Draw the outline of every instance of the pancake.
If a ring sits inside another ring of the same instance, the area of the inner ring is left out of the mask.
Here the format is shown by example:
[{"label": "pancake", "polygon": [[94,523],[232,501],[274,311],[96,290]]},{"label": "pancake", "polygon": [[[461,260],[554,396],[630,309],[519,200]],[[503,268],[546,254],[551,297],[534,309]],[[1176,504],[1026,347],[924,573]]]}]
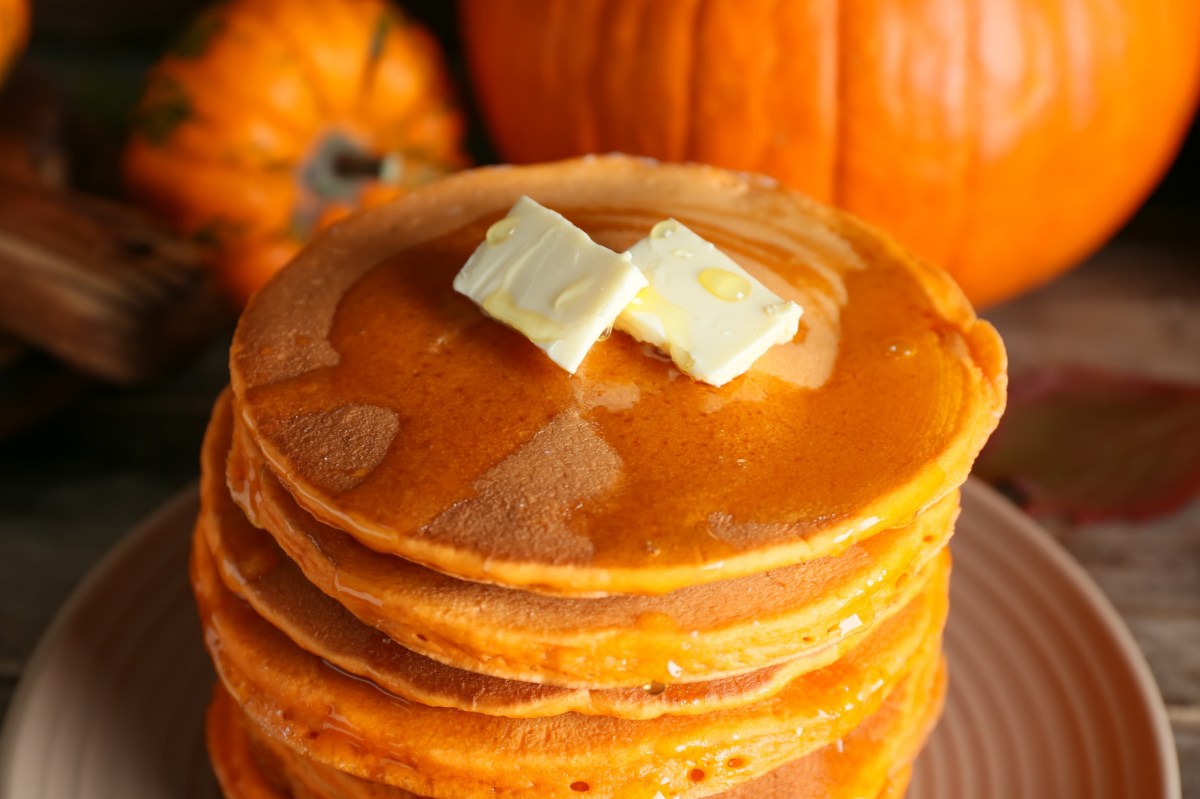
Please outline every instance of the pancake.
[{"label": "pancake", "polygon": [[[228,450],[230,480],[235,497],[249,509],[251,518],[268,529],[311,582],[358,617],[404,647],[455,668],[505,679],[581,690],[541,694],[548,707],[497,707],[490,711],[506,715],[543,715],[563,709],[627,716],[706,709],[700,695],[677,685],[757,673],[763,693],[801,672],[826,665],[896,609],[913,589],[911,577],[939,552],[952,533],[958,493],[945,497],[906,528],[885,531],[852,546],[836,558],[826,557],[756,575],[678,590],[662,597],[563,598],[461,581],[409,562],[368,549],[349,536],[319,522],[299,508],[270,472],[243,463],[244,440],[229,451],[229,416],[224,397],[218,401],[204,451],[204,502],[212,536],[249,546],[256,538],[220,481],[220,465]],[[646,703],[642,688],[654,684],[671,686],[658,702]],[[428,704],[452,704],[448,697],[416,696],[393,685],[393,690]],[[595,688],[632,688],[637,693],[596,692]],[[762,670],[789,663],[768,679]],[[465,709],[489,712],[484,704]],[[213,546],[228,553],[232,544]],[[532,693],[521,700],[533,704]]]},{"label": "pancake", "polygon": [[[901,799],[906,796],[907,789],[911,778],[912,769],[909,767],[891,776],[881,792],[878,794],[877,799]],[[784,799],[781,795],[780,799]]]},{"label": "pancake", "polygon": [[[835,553],[881,530],[902,526],[960,484],[1002,410],[1005,386],[1003,345],[947,276],[909,257],[887,237],[850,217],[761,179],[708,168],[610,156],[520,168],[484,168],[458,174],[332,227],[251,300],[238,326],[231,352],[231,379],[242,423],[284,486],[307,511],[371,547],[468,579],[571,595],[655,593],[767,571]],[[769,288],[806,309],[795,341],[772,349],[745,374],[719,389],[691,380],[621,332],[596,345],[573,377],[556,366],[519,334],[485,318],[476,306],[452,290],[452,279],[488,228],[522,193],[561,213],[607,247],[624,250],[669,215],[713,242]]]},{"label": "pancake", "polygon": [[[908,764],[917,753],[940,712],[945,690],[945,669],[940,662],[926,674],[911,674],[888,698],[881,709],[843,739],[840,745],[831,745],[717,796],[727,799],[857,799],[872,796],[888,799],[902,796],[910,774]],[[399,788],[368,781],[309,760],[265,734],[242,714],[228,693],[218,685],[207,719],[210,748],[226,799],[421,799],[416,795]]]},{"label": "pancake", "polygon": [[[268,534],[250,525],[227,493],[221,474],[205,465],[200,528],[226,587],[247,601],[257,613],[302,648],[347,672],[366,677],[390,693],[419,704],[515,718],[539,717],[571,712],[642,720],[665,714],[693,714],[743,706],[773,696],[799,675],[833,662],[863,636],[850,635],[812,656],[798,658],[734,677],[705,681],[607,690],[560,687],[508,680],[455,668],[415,653],[350,614],[342,605],[313,586]],[[926,581],[924,573],[908,581],[885,616],[907,603]],[[222,424],[217,420],[206,440],[205,453],[220,452]]]},{"label": "pancake", "polygon": [[[288,789],[278,757],[269,757],[267,748],[253,744],[245,726],[245,718],[223,687],[218,682],[206,718],[206,743],[217,780],[225,799],[305,799],[302,788],[300,796]],[[268,755],[270,765],[264,769],[262,755]]]},{"label": "pancake", "polygon": [[794,680],[775,697],[746,707],[694,716],[670,716],[634,721],[568,713],[548,718],[507,719],[443,708],[430,708],[391,696],[366,679],[342,672],[300,648],[223,587],[200,530],[193,549],[193,580],[210,653],[223,682],[245,712],[268,733],[313,760],[364,778],[447,799],[466,797],[575,797],[579,791],[571,785],[586,783],[593,794],[637,799],[658,793],[703,796],[733,787],[844,736],[879,708],[893,687],[917,664],[936,658],[946,607],[947,554],[917,598],[836,663]]},{"label": "pancake", "polygon": [[[249,526],[245,533],[214,545],[214,527],[202,522],[206,539],[215,553],[225,586],[245,599],[255,611],[298,645],[344,671],[363,676],[400,698],[434,707],[451,707],[467,711],[514,718],[542,717],[570,712],[643,720],[665,714],[684,715],[737,707],[772,697],[798,676],[835,661],[858,637],[845,639],[846,646],[835,646],[813,658],[800,658],[734,677],[699,682],[618,689],[574,689],[508,680],[449,667],[398,645],[380,631],[359,621],[334,600],[315,589],[266,534]],[[925,582],[923,573],[911,582],[897,606],[905,604]]]}]

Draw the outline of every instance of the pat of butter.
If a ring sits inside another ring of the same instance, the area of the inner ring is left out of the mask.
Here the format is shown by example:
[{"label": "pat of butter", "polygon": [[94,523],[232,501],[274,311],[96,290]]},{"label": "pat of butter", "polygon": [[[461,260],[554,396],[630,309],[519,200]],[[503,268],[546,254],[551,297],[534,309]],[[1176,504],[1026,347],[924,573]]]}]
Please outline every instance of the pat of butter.
[{"label": "pat of butter", "polygon": [[742,374],[773,345],[790,342],[797,332],[802,310],[796,303],[782,300],[712,244],[672,218],[656,224],[649,236],[636,243],[628,252],[650,282],[617,319],[617,328],[666,352],[684,373],[717,387]]},{"label": "pat of butter", "polygon": [[561,367],[573,374],[593,344],[611,329],[618,315],[648,282],[626,254],[619,254],[593,242],[585,233],[560,215],[523,196],[514,205],[507,216],[490,227],[485,238],[455,278],[453,288],[476,302],[488,315],[522,333]]}]

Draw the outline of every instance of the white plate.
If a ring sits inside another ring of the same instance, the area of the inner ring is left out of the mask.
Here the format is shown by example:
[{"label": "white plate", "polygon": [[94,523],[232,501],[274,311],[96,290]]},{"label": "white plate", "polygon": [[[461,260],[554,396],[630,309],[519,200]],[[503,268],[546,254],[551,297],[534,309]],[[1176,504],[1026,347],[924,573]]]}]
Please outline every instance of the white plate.
[{"label": "white plate", "polygon": [[[956,560],[946,644],[951,664],[951,685],[945,716],[918,765],[909,797],[918,799],[1179,799],[1178,765],[1164,706],[1145,662],[1119,617],[1085,573],[1035,524],[985,486],[972,483],[964,491],[964,510],[952,545]],[[38,646],[14,697],[0,742],[0,799],[213,799],[217,794],[203,747],[202,717],[212,680],[186,578],[186,559],[197,502],[194,489],[173,499],[127,537],[76,590]]]}]

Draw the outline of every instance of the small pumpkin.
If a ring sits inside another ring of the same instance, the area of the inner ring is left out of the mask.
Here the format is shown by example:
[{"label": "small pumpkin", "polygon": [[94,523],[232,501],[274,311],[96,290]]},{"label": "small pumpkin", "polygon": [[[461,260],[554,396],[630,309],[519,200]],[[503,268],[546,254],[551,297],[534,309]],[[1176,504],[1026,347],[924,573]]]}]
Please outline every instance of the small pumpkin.
[{"label": "small pumpkin", "polygon": [[833,202],[883,227],[925,258],[950,270],[977,304],[993,303],[1046,280],[1099,246],[1148,193],[1173,156],[1193,110],[1200,73],[1200,3],[1195,0],[789,0],[461,0],[462,28],[476,93],[495,144],[504,158],[516,162],[549,160],[590,152],[619,151],[767,173],[826,202]]},{"label": "small pumpkin", "polygon": [[29,33],[29,9],[28,0],[0,0],[0,81],[7,73],[8,69],[24,49]]},{"label": "small pumpkin", "polygon": [[380,203],[466,164],[461,145],[463,126],[438,46],[430,34],[382,0],[232,0],[204,11],[152,70],[134,115],[123,167],[128,192],[177,230],[208,245],[220,279],[241,303],[320,229],[358,207]]}]

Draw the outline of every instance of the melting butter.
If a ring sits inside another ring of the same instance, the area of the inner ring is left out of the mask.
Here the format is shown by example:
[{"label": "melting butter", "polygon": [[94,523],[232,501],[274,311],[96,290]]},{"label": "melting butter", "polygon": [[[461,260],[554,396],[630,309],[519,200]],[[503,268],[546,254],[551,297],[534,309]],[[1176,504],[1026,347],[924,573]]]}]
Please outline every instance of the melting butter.
[{"label": "melting butter", "polygon": [[[849,275],[866,269],[866,263],[850,241],[832,226],[816,224],[799,229],[777,227],[768,215],[761,218],[739,218],[736,232],[747,245],[738,255],[738,260],[757,280],[785,301],[791,300],[804,309],[798,333],[792,342],[771,347],[753,366],[753,375],[768,375],[802,389],[819,389],[828,382],[837,360],[841,342],[841,314],[849,299],[846,280]],[[729,218],[722,212],[691,209],[695,221],[721,229],[730,228]],[[786,253],[788,278],[771,266],[780,259],[780,253]]]},{"label": "melting butter", "polygon": [[565,326],[538,312],[522,308],[516,304],[509,292],[502,288],[487,296],[482,305],[483,310],[491,317],[503,320],[538,345],[549,344],[565,335]]},{"label": "melting butter", "polygon": [[511,238],[517,228],[519,223],[519,219],[511,216],[499,220],[490,226],[486,233],[485,238],[486,242],[493,245],[497,245]]},{"label": "melting butter", "polygon": [[[717,298],[727,302],[737,302],[747,299],[752,288],[750,281],[745,277],[725,269],[711,268],[705,270],[699,274],[698,279],[702,286],[710,293]],[[779,303],[765,307],[764,312],[771,317],[787,310],[787,303]]]},{"label": "melting butter", "polygon": [[802,264],[795,264],[796,270],[809,275],[808,279],[800,278],[797,283],[791,283],[775,272],[765,269],[758,273],[763,282],[782,297],[794,300],[806,309],[799,328],[799,334],[793,342],[771,348],[755,365],[756,371],[785,381],[799,388],[818,389],[825,385],[833,373],[841,343],[841,311],[848,299],[845,284],[845,272],[862,268],[854,262],[831,261],[838,266],[807,260]]},{"label": "melting butter", "polygon": [[629,259],[593,242],[585,233],[556,212],[545,208],[526,196],[516,202],[507,216],[490,226],[484,239],[455,278],[454,289],[470,298],[491,317],[521,333],[566,371],[574,373],[593,344],[600,340],[613,325],[619,313],[648,282]]},{"label": "melting butter", "polygon": [[649,282],[617,319],[617,328],[669,354],[680,370],[694,378],[719,386],[743,373],[772,346],[793,341],[803,311],[800,306],[775,294],[714,246],[675,219],[658,222],[647,236],[628,251]]}]

